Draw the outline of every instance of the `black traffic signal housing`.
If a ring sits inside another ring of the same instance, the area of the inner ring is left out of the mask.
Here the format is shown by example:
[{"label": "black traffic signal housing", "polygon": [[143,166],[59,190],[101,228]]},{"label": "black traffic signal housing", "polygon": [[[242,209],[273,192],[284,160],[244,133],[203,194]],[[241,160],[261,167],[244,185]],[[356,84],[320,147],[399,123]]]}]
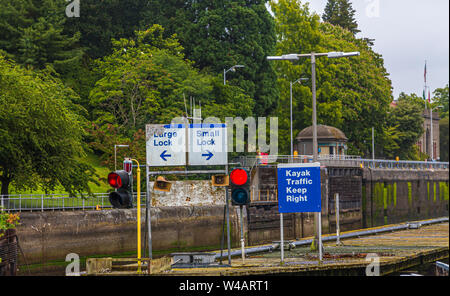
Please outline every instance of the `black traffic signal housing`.
[{"label": "black traffic signal housing", "polygon": [[230,181],[231,197],[232,205],[245,205],[250,203],[250,176],[249,172],[245,169],[241,168],[237,168],[230,172]]},{"label": "black traffic signal housing", "polygon": [[131,180],[132,176],[128,174],[125,170],[118,170],[108,174],[108,184],[117,190],[112,192],[109,195],[109,199],[114,208],[133,208],[132,199],[132,195]]}]

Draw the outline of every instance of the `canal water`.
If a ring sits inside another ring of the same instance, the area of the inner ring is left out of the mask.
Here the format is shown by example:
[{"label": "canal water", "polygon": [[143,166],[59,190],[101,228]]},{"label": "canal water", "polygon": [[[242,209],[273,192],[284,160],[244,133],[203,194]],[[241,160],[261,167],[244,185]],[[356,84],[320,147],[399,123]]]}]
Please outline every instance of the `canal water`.
[{"label": "canal water", "polygon": [[[389,276],[436,276],[436,263],[434,262],[432,263],[424,264],[412,267],[407,269],[400,272],[394,273]],[[447,257],[446,259],[440,260],[439,261],[444,263],[449,264],[449,260]]]}]

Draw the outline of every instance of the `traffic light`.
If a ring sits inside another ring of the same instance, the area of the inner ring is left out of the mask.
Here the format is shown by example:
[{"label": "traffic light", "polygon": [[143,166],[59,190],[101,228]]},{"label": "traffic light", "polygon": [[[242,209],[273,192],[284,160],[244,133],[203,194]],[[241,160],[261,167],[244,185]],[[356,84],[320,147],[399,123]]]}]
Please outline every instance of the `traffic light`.
[{"label": "traffic light", "polygon": [[212,185],[215,186],[229,186],[229,176],[227,175],[213,175],[212,178]]},{"label": "traffic light", "polygon": [[131,180],[131,176],[124,170],[118,170],[108,174],[108,184],[117,190],[112,192],[109,195],[109,199],[114,208],[130,208],[132,207]]},{"label": "traffic light", "polygon": [[231,200],[233,205],[244,205],[250,203],[250,177],[248,171],[242,168],[236,168],[230,173],[231,189]]},{"label": "traffic light", "polygon": [[170,192],[171,186],[172,184],[165,179],[164,177],[160,176],[158,176],[156,181],[155,181],[153,189],[155,190],[167,192]]}]

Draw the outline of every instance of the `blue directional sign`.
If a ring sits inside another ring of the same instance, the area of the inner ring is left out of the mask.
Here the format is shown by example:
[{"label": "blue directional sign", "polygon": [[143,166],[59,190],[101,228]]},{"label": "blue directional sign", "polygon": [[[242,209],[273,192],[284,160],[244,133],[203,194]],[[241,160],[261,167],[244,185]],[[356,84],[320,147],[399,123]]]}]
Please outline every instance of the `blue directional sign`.
[{"label": "blue directional sign", "polygon": [[151,124],[146,126],[147,139],[146,143],[147,161],[148,166],[182,166],[186,165],[186,126],[182,124],[164,125]]},{"label": "blue directional sign", "polygon": [[227,155],[227,130],[225,124],[191,124],[189,127],[189,142],[188,165],[226,165],[228,160]]},{"label": "blue directional sign", "polygon": [[278,164],[277,172],[278,186],[278,197],[279,213],[285,213],[316,212],[321,212],[321,188],[320,167],[320,163],[292,163],[288,164]]}]

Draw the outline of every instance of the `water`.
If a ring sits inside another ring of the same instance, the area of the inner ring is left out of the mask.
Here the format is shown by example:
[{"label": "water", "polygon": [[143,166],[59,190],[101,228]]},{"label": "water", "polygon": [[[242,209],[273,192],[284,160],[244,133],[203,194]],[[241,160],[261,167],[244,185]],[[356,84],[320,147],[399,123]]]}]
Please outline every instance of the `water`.
[{"label": "water", "polygon": [[[415,266],[402,271],[391,274],[390,276],[437,276],[436,271],[436,266],[435,262],[431,263],[428,263],[420,265]],[[449,259],[447,257],[446,259],[440,260],[439,261],[447,264],[449,263]]]}]

